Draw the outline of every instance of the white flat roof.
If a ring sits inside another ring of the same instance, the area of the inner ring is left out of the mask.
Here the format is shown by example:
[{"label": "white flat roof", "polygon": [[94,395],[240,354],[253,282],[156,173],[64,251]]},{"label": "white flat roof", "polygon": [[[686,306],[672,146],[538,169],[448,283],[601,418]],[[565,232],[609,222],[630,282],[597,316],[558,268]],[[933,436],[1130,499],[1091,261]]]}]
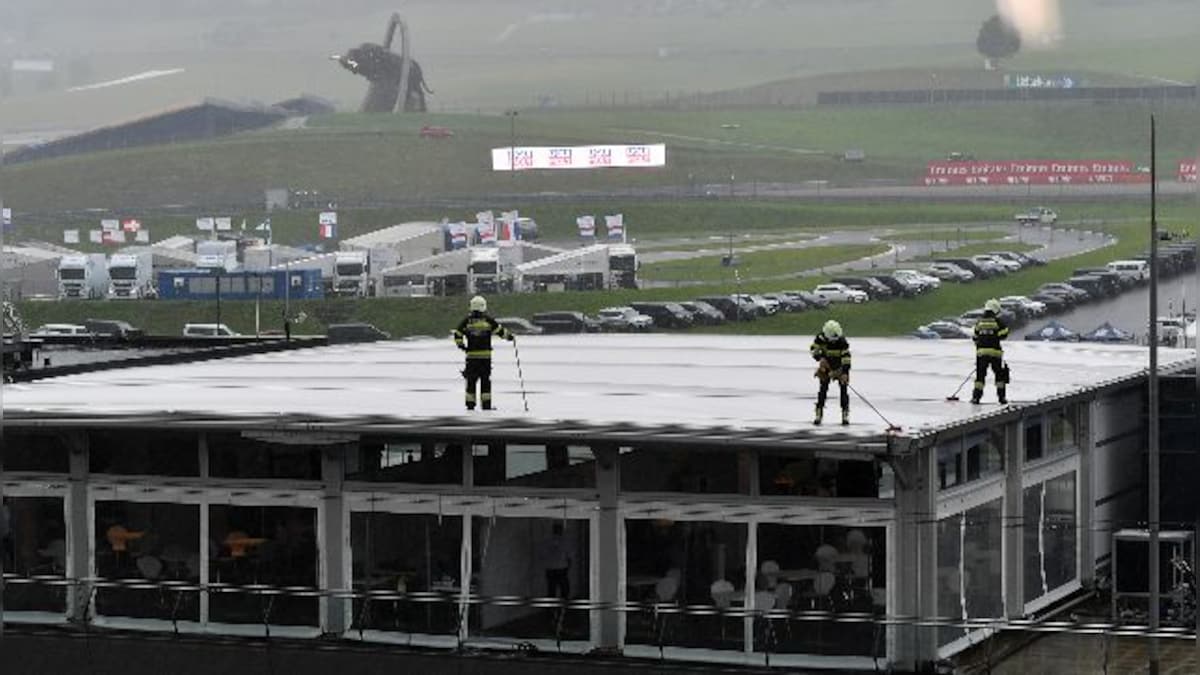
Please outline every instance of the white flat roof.
[{"label": "white flat roof", "polygon": [[[55,417],[107,420],[128,418],[149,426],[166,420],[320,429],[394,428],[424,433],[493,434],[498,436],[595,437],[633,441],[645,437],[703,443],[864,449],[883,446],[887,424],[852,393],[852,424],[815,427],[810,423],[817,385],[807,336],[781,337],[651,334],[635,335],[528,336],[518,338],[530,412],[524,412],[513,348],[498,340],[493,377],[498,411],[465,411],[463,402],[462,357],[449,338],[323,347],[188,364],[119,369],[5,386],[4,413],[9,420]],[[909,438],[1011,412],[995,404],[970,405],[970,382],[962,389],[960,402],[946,401],[973,368],[973,352],[969,341],[924,341],[901,338],[851,339],[854,361],[851,383]],[[1045,405],[1053,400],[1138,377],[1147,368],[1148,350],[1136,346],[1014,342],[1005,348],[1014,378],[1009,395],[1015,406]],[[1163,368],[1182,368],[1195,358],[1192,350],[1159,350]],[[835,384],[829,406],[837,408]],[[991,382],[985,400],[995,401]]]}]

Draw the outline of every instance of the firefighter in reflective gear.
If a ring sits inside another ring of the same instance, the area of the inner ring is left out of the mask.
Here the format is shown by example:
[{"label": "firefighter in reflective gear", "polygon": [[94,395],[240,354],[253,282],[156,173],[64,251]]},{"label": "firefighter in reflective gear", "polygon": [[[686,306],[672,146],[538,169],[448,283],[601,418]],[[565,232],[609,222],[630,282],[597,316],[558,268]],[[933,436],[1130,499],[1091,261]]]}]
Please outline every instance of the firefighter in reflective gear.
[{"label": "firefighter in reflective gear", "polygon": [[848,343],[843,334],[842,328],[837,321],[829,320],[824,325],[821,332],[816,336],[810,348],[810,352],[814,360],[818,362],[818,367],[814,377],[818,378],[820,384],[815,409],[814,424],[822,424],[823,412],[831,379],[836,379],[839,384],[843,426],[849,424],[849,398],[848,391],[851,356]]},{"label": "firefighter in reflective gear", "polygon": [[985,314],[975,326],[973,338],[976,348],[976,374],[972,399],[972,403],[979,404],[982,398],[988,367],[994,372],[998,400],[1002,404],[1007,404],[1006,387],[1009,380],[1009,370],[1003,359],[1002,341],[1009,335],[1009,329],[999,317],[1001,309],[1000,303],[995,299],[990,299],[985,304]]},{"label": "firefighter in reflective gear", "polygon": [[487,410],[492,409],[491,381],[492,335],[515,342],[515,336],[488,314],[486,300],[480,296],[475,296],[470,301],[470,312],[460,323],[453,333],[454,340],[458,348],[466,353],[466,364],[462,373],[466,381],[465,401],[467,410],[475,410],[477,399],[475,384],[479,385],[478,401],[482,404],[482,409]]}]

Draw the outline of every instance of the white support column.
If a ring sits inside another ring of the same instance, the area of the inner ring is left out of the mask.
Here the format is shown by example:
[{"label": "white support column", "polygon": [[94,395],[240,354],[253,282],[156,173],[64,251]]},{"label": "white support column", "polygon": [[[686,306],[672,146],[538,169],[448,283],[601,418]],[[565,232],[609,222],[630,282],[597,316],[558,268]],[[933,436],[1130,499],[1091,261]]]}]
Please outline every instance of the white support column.
[{"label": "white support column", "polygon": [[895,459],[896,481],[896,518],[892,543],[892,564],[888,578],[889,614],[899,621],[890,632],[890,652],[895,654],[895,666],[901,670],[916,670],[936,659],[937,651],[936,631],[933,627],[915,626],[914,621],[928,620],[937,616],[936,464],[933,459],[937,448],[919,448],[912,454]]},{"label": "white support column", "polygon": [[1003,586],[1005,618],[1018,619],[1024,616],[1024,578],[1023,495],[1022,480],[1025,449],[1024,420],[1007,424],[1005,431],[1003,525],[1002,545],[1003,555]]},{"label": "white support column", "polygon": [[[606,606],[615,607],[620,603],[621,569],[620,533],[622,526],[619,507],[620,473],[619,448],[612,446],[592,448],[596,459],[596,484],[599,502],[599,512],[597,520],[597,564],[592,573],[597,579],[598,592],[594,601]],[[615,650],[619,648],[620,642],[622,611],[605,610],[598,613],[598,633],[592,637],[601,650]]]},{"label": "white support column", "polygon": [[[345,502],[343,494],[344,472],[344,446],[334,445],[322,448],[322,477],[324,485],[323,506],[320,510],[321,528],[323,543],[319,552],[321,567],[323,574],[320,582],[322,590],[343,590],[350,587],[344,560],[343,552],[347,537],[344,526],[344,516]],[[339,635],[346,630],[346,599],[324,595],[320,601],[323,633]]]},{"label": "white support column", "polygon": [[89,612],[91,593],[91,585],[86,579],[92,575],[91,557],[90,552],[94,538],[91,532],[92,527],[88,502],[88,482],[89,460],[88,437],[83,433],[71,433],[67,441],[69,452],[69,470],[68,493],[66,499],[66,532],[68,556],[66,563],[66,576],[75,582],[70,588],[68,599],[68,616],[71,621],[84,624],[90,620]]}]

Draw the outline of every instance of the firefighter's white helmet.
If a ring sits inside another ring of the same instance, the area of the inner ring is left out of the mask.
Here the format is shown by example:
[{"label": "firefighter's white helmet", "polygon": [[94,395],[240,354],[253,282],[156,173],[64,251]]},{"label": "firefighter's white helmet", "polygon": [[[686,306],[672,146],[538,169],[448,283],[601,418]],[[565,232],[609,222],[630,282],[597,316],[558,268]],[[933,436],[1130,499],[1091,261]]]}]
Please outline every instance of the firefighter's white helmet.
[{"label": "firefighter's white helmet", "polygon": [[827,320],[822,329],[823,335],[828,339],[837,339],[843,335],[843,331],[841,326],[836,320]]},{"label": "firefighter's white helmet", "polygon": [[998,300],[994,298],[988,300],[985,304],[985,310],[986,310],[998,315],[1001,311],[1001,306]]},{"label": "firefighter's white helmet", "polygon": [[471,298],[469,305],[471,311],[483,312],[487,311],[487,302],[485,298],[477,295]]}]

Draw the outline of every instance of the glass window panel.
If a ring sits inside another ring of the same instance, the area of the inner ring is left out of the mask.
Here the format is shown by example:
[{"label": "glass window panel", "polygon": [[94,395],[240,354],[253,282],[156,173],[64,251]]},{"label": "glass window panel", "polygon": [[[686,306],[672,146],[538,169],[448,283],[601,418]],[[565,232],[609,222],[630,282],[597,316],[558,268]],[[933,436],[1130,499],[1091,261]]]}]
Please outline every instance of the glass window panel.
[{"label": "glass window panel", "polygon": [[[409,633],[457,635],[459,598],[457,590],[459,585],[462,538],[462,517],[427,514],[395,514],[372,512],[354,512],[351,517],[352,566],[354,590],[363,597],[355,597],[352,627]],[[397,593],[423,594],[408,598],[372,597],[372,593],[380,594]]]},{"label": "glass window panel", "polygon": [[[961,579],[962,549],[962,513],[937,521],[937,603],[938,615],[940,619],[953,622],[961,620],[963,615]],[[942,626],[937,629],[939,645],[943,646],[965,635],[964,629],[959,626]]]},{"label": "glass window panel", "polygon": [[[818,611],[871,614],[882,618],[886,609],[886,528],[861,528],[825,525],[802,525],[760,524],[758,528],[758,569],[756,575],[756,591],[769,593],[773,608],[795,612]],[[760,618],[755,625],[755,651],[833,655],[885,655],[886,646],[875,624],[867,622],[843,623],[773,619],[767,624]]]},{"label": "glass window panel", "polygon": [[89,431],[89,468],[92,473],[179,476],[199,476],[199,454],[198,435],[194,433],[165,431],[148,431],[128,429]]},{"label": "glass window panel", "polygon": [[728,582],[728,607],[735,609],[742,606],[746,579],[745,560],[748,528],[745,524],[660,520],[626,520],[626,598],[629,604],[643,604],[645,608],[627,613],[626,641],[631,644],[659,645],[728,650],[743,650],[743,622],[740,618],[689,614],[666,614],[652,610],[654,604],[667,604],[679,606],[714,605],[714,583],[721,581]]},{"label": "glass window panel", "polygon": [[624,448],[621,455],[621,490],[633,492],[663,492],[749,494],[752,476],[750,454],[733,451],[711,451],[694,449]]},{"label": "glass window panel", "polygon": [[190,292],[194,294],[204,294],[211,295],[216,293],[216,279],[212,277],[193,277],[188,280]]},{"label": "glass window panel", "polygon": [[318,621],[318,598],[300,596],[294,593],[263,595],[243,588],[252,585],[317,589],[316,508],[210,505],[209,513],[210,582],[230,585],[228,590],[210,593],[210,622],[316,626]]},{"label": "glass window panel", "polygon": [[1077,420],[1078,408],[1074,405],[1048,413],[1049,433],[1049,439],[1048,452],[1053,453],[1068,451],[1077,448],[1078,418]]},{"label": "glass window panel", "polygon": [[472,450],[474,485],[482,486],[513,485],[552,488],[591,488],[595,486],[595,464],[590,448],[584,446],[522,444],[496,442],[474,445]]},{"label": "glass window panel", "polygon": [[48,473],[67,473],[69,469],[69,451],[63,436],[53,433],[6,429],[0,441],[4,444],[4,471],[22,471]]},{"label": "glass window panel", "polygon": [[[143,580],[150,583],[185,582],[196,585],[200,580],[200,562],[199,505],[172,503],[144,503],[117,501],[97,501],[95,507],[95,567],[100,578]],[[199,621],[199,597],[197,591],[179,591],[165,587],[148,589],[120,588],[98,588],[95,597],[96,611],[99,615]]]},{"label": "glass window panel", "polygon": [[1043,484],[1028,487],[1023,490],[1023,522],[1022,527],[1024,556],[1023,554],[1024,600],[1027,603],[1043,595],[1046,591],[1042,573],[1042,548],[1041,539],[1042,500]]},{"label": "glass window panel", "polygon": [[222,478],[281,479],[318,480],[321,478],[321,453],[324,446],[269,442],[232,433],[215,433],[207,435],[210,460],[210,476]]},{"label": "glass window panel", "polygon": [[937,466],[939,489],[949,489],[966,481],[966,475],[961,439],[938,445],[938,461]]},{"label": "glass window panel", "polygon": [[473,523],[473,564],[472,593],[485,601],[481,604],[472,604],[469,614],[469,627],[471,637],[540,638],[559,640],[588,640],[590,632],[590,612],[553,607],[507,606],[486,602],[488,597],[515,596],[522,598],[556,598],[566,600],[590,600],[590,531],[588,521],[539,518],[495,518],[475,517]]},{"label": "glass window panel", "polygon": [[1026,420],[1025,432],[1025,459],[1027,462],[1039,459],[1045,454],[1043,439],[1043,427],[1039,418],[1038,420]]},{"label": "glass window panel", "polygon": [[792,495],[861,498],[877,498],[880,493],[880,472],[875,462],[863,461],[844,461],[814,457],[810,455],[789,455],[764,453],[759,456],[759,487],[761,495]]},{"label": "glass window panel", "polygon": [[1003,597],[1002,592],[1003,562],[1001,553],[1003,513],[1002,500],[998,499],[968,510],[965,515],[966,525],[963,552],[964,587],[966,591],[967,617],[974,619],[987,619],[1003,617]]},{"label": "glass window panel", "polygon": [[463,481],[462,445],[439,441],[403,439],[379,437],[363,437],[356,448],[349,449],[346,456],[346,480],[424,484],[448,484],[461,485]]},{"label": "glass window panel", "polygon": [[1045,503],[1044,534],[1045,550],[1044,561],[1047,589],[1053,590],[1076,579],[1077,559],[1076,474],[1072,473],[1045,482]]},{"label": "glass window panel", "polygon": [[3,572],[14,576],[7,579],[4,589],[4,607],[6,611],[27,611],[64,612],[66,608],[66,586],[31,581],[31,577],[65,577],[67,557],[63,499],[56,497],[9,497],[0,504],[0,558],[3,562]]}]

